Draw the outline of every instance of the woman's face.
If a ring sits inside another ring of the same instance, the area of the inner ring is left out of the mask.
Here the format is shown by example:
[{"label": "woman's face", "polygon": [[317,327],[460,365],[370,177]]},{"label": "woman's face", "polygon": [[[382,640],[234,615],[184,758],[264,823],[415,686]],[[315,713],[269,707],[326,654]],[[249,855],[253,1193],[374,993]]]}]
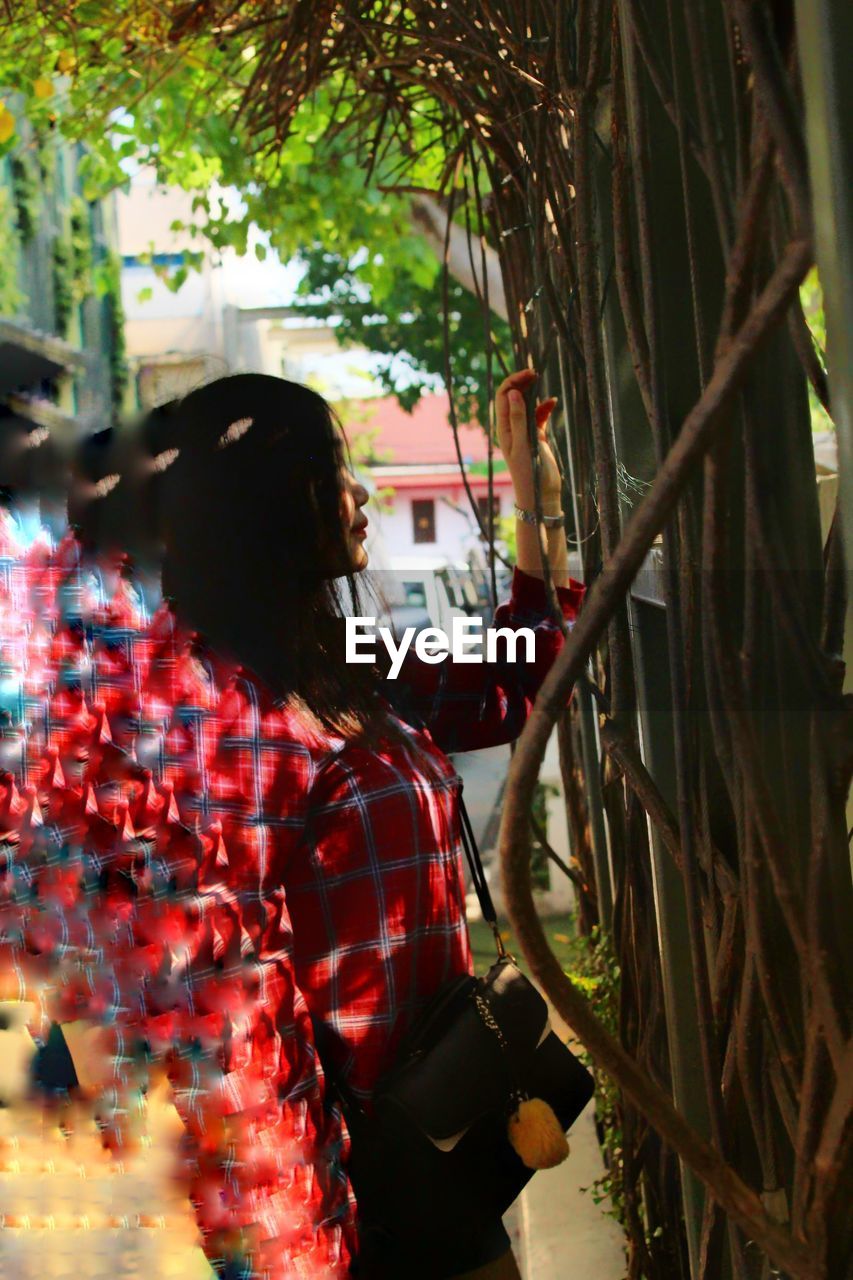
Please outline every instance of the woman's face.
[{"label": "woman's face", "polygon": [[344,533],[349,561],[349,571],[356,573],[365,569],[368,563],[368,554],[365,547],[366,532],[368,521],[363,509],[368,500],[369,495],[365,487],[356,480],[347,467],[343,466],[341,472],[341,511]]}]

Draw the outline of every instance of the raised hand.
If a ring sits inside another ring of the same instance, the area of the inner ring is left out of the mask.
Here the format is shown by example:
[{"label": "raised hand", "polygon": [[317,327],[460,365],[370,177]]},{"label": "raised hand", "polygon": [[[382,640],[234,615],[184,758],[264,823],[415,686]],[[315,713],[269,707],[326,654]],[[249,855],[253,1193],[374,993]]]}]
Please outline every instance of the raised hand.
[{"label": "raised hand", "polygon": [[[496,393],[496,415],[499,446],[505,459],[513,481],[516,502],[520,508],[534,510],[533,458],[527,423],[525,395],[539,375],[533,370],[522,370],[509,375],[501,384]],[[540,465],[541,494],[544,514],[559,512],[561,502],[561,477],[555,456],[547,437],[547,424],[557,402],[555,396],[537,404],[535,411]]]}]

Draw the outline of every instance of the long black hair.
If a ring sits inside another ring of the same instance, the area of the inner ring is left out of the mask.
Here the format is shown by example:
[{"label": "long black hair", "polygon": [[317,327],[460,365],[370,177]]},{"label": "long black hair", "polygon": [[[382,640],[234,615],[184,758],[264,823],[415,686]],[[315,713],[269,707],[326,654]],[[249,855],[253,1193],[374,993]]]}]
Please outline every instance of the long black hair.
[{"label": "long black hair", "polygon": [[[269,375],[237,374],[214,381],[146,417],[134,435],[144,443],[129,465],[130,447],[111,445],[110,457],[122,452],[121,479],[85,511],[92,541],[102,548],[107,540],[150,559],[156,554],[162,565],[162,588],[180,622],[196,632],[214,650],[237,661],[258,675],[277,697],[297,702],[316,723],[344,736],[374,736],[390,728],[376,673],[366,666],[345,664],[343,618],[359,605],[357,585],[351,569],[341,511],[342,468],[346,461],[344,433],[327,401],[310,388]],[[105,460],[100,471],[116,464]]]}]

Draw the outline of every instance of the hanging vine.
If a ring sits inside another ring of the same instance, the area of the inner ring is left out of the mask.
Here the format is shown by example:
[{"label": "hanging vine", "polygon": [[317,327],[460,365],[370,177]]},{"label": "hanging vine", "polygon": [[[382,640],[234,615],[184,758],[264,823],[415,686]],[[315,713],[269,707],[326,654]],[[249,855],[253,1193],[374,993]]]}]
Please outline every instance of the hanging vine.
[{"label": "hanging vine", "polygon": [[96,288],[104,303],[110,368],[110,394],[114,413],[119,413],[122,407],[129,382],[129,377],[125,333],[125,321],[121,293],[121,261],[116,253],[110,252],[96,270]]},{"label": "hanging vine", "polygon": [[[75,196],[62,214],[61,228],[52,244],[52,264],[55,322],[57,333],[68,338],[72,328],[72,323],[79,307],[95,291],[94,251],[89,207],[81,197]],[[106,277],[99,286],[106,289]]]},{"label": "hanging vine", "polygon": [[8,188],[0,186],[0,224],[6,228],[2,254],[0,254],[0,316],[10,317],[16,315],[24,298],[19,283],[20,241],[14,225],[14,206],[12,194]]},{"label": "hanging vine", "polygon": [[15,223],[21,244],[25,246],[31,242],[38,232],[41,197],[40,185],[37,167],[32,157],[26,152],[16,153],[9,156],[10,186],[14,210]]}]

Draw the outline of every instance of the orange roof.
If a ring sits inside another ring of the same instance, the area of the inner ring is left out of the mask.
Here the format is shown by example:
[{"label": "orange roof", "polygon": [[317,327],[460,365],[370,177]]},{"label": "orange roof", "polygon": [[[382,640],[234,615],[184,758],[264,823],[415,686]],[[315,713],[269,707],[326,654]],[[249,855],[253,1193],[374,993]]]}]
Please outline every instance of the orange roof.
[{"label": "orange roof", "polygon": [[[411,415],[402,409],[395,397],[359,401],[349,409],[348,421],[345,414],[344,425],[349,438],[378,429],[375,447],[380,463],[403,464],[457,463],[452,431],[448,419],[449,398],[444,393],[423,395]],[[479,425],[460,426],[459,437],[465,463],[485,462],[487,458],[487,442],[485,433]]]},{"label": "orange roof", "polygon": [[[431,492],[437,489],[463,490],[463,481],[459,470],[429,474],[419,470],[413,474],[402,469],[392,471],[383,469],[381,473],[373,473],[376,485],[381,488],[404,489],[423,489]],[[469,475],[468,480],[472,491],[486,493],[488,482],[486,475]],[[508,472],[499,472],[493,475],[493,487],[503,488],[512,486],[512,479]]]}]

